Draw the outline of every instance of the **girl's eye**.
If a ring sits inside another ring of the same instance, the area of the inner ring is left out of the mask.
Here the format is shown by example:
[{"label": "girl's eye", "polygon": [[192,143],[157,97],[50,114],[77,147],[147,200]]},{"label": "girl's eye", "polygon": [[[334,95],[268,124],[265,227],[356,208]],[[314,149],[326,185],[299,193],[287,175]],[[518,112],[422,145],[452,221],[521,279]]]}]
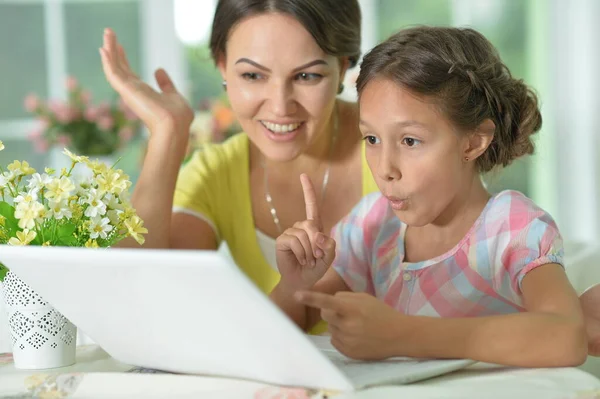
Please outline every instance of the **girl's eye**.
[{"label": "girl's eye", "polygon": [[313,73],[300,73],[296,75],[296,80],[310,82],[312,81],[316,81],[322,78],[323,76],[319,74]]},{"label": "girl's eye", "polygon": [[379,140],[377,137],[371,135],[367,135],[362,139],[366,141],[371,145],[379,144],[380,141]]},{"label": "girl's eye", "polygon": [[420,140],[408,137],[403,140],[404,144],[408,146],[409,147],[413,147],[418,145],[422,142]]},{"label": "girl's eye", "polygon": [[250,72],[246,73],[244,73],[242,74],[242,78],[249,81],[254,81],[262,78],[261,74]]}]

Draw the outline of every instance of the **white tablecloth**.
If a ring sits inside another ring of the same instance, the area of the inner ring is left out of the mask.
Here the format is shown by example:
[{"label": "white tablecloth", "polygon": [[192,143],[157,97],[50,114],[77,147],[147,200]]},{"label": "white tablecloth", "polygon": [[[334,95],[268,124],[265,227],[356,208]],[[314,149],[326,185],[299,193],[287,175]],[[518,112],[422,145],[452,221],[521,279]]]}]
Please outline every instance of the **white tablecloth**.
[{"label": "white tablecloth", "polygon": [[36,371],[16,370],[10,354],[0,355],[0,399],[33,397],[48,398],[188,398],[208,397],[213,398],[298,399],[333,397],[338,398],[411,398],[415,399],[432,398],[534,398],[565,399],[570,398],[585,399],[600,398],[600,380],[579,369],[573,368],[541,369],[524,369],[502,368],[489,365],[477,364],[467,369],[418,383],[404,386],[385,386],[352,393],[321,392],[310,390],[278,387],[256,382],[223,378],[157,373],[117,362],[96,345],[78,346],[77,363],[73,366],[59,369]]}]

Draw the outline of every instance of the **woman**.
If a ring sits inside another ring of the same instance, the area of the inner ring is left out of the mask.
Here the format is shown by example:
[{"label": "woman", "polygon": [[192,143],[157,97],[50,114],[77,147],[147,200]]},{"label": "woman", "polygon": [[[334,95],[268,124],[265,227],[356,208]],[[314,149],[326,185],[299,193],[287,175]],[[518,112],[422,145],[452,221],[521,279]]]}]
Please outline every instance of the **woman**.
[{"label": "woman", "polygon": [[329,230],[367,193],[377,190],[364,160],[358,125],[357,104],[340,101],[336,97],[343,88],[342,82],[347,69],[355,66],[360,54],[360,9],[357,0],[344,1],[344,7],[339,7],[339,0],[219,0],[215,13],[210,44],[213,58],[220,72],[234,112],[245,133],[235,136],[223,144],[210,145],[199,152],[179,171],[185,152],[193,113],[164,70],[158,70],[155,75],[160,91],[155,91],[137,77],[130,69],[124,52],[112,31],[106,30],[100,51],[106,78],[127,104],[143,121],[150,132],[148,150],[132,199],[133,204],[149,231],[145,248],[217,249],[221,241],[226,241],[237,264],[266,294],[280,281],[275,259],[275,237],[305,218],[302,188],[298,183],[300,174],[305,173],[315,182],[324,229]]}]

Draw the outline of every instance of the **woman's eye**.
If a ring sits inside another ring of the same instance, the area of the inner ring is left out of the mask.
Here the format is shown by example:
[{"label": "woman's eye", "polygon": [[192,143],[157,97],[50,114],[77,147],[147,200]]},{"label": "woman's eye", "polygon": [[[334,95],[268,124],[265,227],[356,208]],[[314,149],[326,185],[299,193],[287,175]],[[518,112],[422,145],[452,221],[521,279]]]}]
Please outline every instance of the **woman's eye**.
[{"label": "woman's eye", "polygon": [[419,140],[412,138],[408,137],[403,140],[406,145],[410,147],[413,147],[421,143],[420,140]]},{"label": "woman's eye", "polygon": [[242,76],[245,80],[253,81],[261,78],[261,75],[257,73],[247,72],[249,73],[243,73]]},{"label": "woman's eye", "polygon": [[318,80],[323,77],[321,76],[323,75],[312,73],[298,73],[300,74],[296,75],[296,79],[302,81],[313,81]]},{"label": "woman's eye", "polygon": [[364,140],[366,140],[370,145],[374,145],[379,143],[379,139],[377,137],[370,135],[366,136],[365,135]]}]

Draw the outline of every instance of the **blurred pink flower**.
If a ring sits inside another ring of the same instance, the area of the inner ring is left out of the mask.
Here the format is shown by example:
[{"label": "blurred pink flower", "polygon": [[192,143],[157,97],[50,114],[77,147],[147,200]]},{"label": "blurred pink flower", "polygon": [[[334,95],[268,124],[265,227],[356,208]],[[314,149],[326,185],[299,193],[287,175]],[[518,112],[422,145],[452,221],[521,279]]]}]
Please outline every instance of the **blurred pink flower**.
[{"label": "blurred pink flower", "polygon": [[57,143],[62,147],[68,147],[71,143],[72,141],[70,137],[64,134],[62,134],[57,137]]},{"label": "blurred pink flower", "polygon": [[86,90],[83,90],[81,94],[81,101],[85,104],[89,104],[91,100],[92,96],[90,92]]},{"label": "blurred pink flower", "polygon": [[100,112],[99,108],[94,106],[90,106],[84,111],[84,116],[87,120],[91,122],[95,122],[99,116]]},{"label": "blurred pink flower", "polygon": [[78,87],[78,82],[76,78],[72,76],[68,76],[66,80],[66,85],[67,89],[71,92],[75,91]]},{"label": "blurred pink flower", "polygon": [[109,103],[105,101],[102,101],[98,106],[98,111],[99,115],[106,115],[111,113],[111,107]]},{"label": "blurred pink flower", "polygon": [[44,130],[39,128],[38,126],[31,131],[29,132],[27,136],[28,140],[32,141],[36,141],[42,138],[44,131]]},{"label": "blurred pink flower", "polygon": [[275,387],[265,387],[255,392],[254,399],[310,399],[311,395],[311,391],[299,388]]},{"label": "blurred pink flower", "polygon": [[63,111],[67,106],[63,101],[55,99],[49,101],[48,108],[50,112],[55,114],[59,112],[63,112]]},{"label": "blurred pink flower", "polygon": [[47,117],[42,117],[38,119],[38,127],[43,131],[45,131],[50,125],[51,124]]},{"label": "blurred pink flower", "polygon": [[71,122],[78,117],[78,112],[76,109],[61,101],[54,100],[50,102],[49,110],[53,113],[55,117],[58,122],[63,124],[67,124]]},{"label": "blurred pink flower", "polygon": [[24,105],[25,109],[29,112],[34,112],[39,108],[40,104],[40,99],[34,94],[30,94],[28,95],[27,95],[24,101]]},{"label": "blurred pink flower", "polygon": [[114,119],[110,116],[102,116],[98,119],[97,123],[99,128],[106,131],[110,130],[114,125]]},{"label": "blurred pink flower", "polygon": [[118,133],[120,139],[124,142],[130,142],[134,135],[134,129],[130,126],[126,126],[122,128],[121,128]]},{"label": "blurred pink flower", "polygon": [[50,146],[49,145],[48,141],[43,138],[39,138],[33,142],[35,151],[39,153],[43,153],[47,152]]},{"label": "blurred pink flower", "polygon": [[[37,120],[33,130],[28,134],[28,138],[35,147],[37,151],[44,152],[53,146],[70,147],[77,144],[83,147],[75,149],[82,154],[89,155],[98,152],[108,153],[113,152],[121,148],[136,137],[139,120],[121,100],[117,103],[112,101],[93,102],[91,93],[83,88],[74,76],[68,76],[65,82],[66,88],[70,91],[65,99],[52,99],[44,100],[33,94],[29,94],[24,100],[24,106]],[[89,136],[85,143],[80,143],[73,138],[81,132]],[[110,135],[112,139],[107,141],[106,135]]]}]

